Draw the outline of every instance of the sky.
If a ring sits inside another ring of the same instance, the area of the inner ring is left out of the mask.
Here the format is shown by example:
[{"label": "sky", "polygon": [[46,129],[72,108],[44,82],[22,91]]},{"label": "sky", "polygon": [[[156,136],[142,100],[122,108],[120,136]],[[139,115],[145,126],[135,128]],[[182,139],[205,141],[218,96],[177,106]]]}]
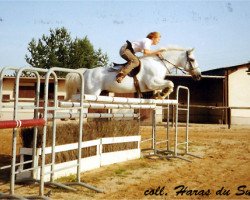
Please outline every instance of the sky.
[{"label": "sky", "polygon": [[161,32],[161,39],[160,43],[151,49],[155,49],[173,45],[188,48],[195,48],[195,57],[202,71],[223,67],[227,67],[250,62],[250,1],[192,1],[188,0],[184,1],[153,1],[146,0],[120,1],[116,0],[106,1],[102,0],[96,1],[37,1],[6,1],[0,0],[0,67],[10,66],[19,67],[29,66],[25,59],[25,54],[28,54],[28,43],[33,39],[38,40],[43,34],[48,35],[50,29],[65,27],[73,38],[84,38],[86,35],[96,50],[100,48],[102,52],[107,54],[109,58],[109,62],[125,62],[119,55],[119,50],[126,40],[137,40],[145,37],[149,32],[156,31]]}]

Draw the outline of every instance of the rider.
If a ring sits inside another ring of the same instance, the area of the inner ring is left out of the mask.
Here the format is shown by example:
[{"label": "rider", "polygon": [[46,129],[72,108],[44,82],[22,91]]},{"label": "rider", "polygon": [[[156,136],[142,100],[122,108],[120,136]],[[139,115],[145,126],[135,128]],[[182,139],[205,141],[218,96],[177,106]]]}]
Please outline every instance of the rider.
[{"label": "rider", "polygon": [[120,52],[120,56],[129,62],[123,67],[117,75],[116,80],[119,84],[124,79],[127,74],[140,64],[139,60],[135,55],[135,53],[140,52],[144,54],[142,55],[156,55],[161,57],[161,51],[163,50],[150,50],[151,45],[156,45],[159,43],[161,36],[159,32],[152,32],[147,35],[147,37],[142,39],[138,41],[134,41],[130,43],[129,41],[121,47]]}]

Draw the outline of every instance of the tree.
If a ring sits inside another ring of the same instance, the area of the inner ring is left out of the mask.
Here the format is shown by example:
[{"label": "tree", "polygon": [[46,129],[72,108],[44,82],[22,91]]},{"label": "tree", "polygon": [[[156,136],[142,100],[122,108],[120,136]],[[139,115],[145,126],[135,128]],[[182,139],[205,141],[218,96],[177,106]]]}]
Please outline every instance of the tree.
[{"label": "tree", "polygon": [[[101,49],[99,49],[96,51],[94,50],[93,45],[92,45],[87,37],[80,39],[76,38],[74,42],[72,43],[70,57],[72,59],[72,63],[79,68],[92,68],[102,66],[100,67],[106,66],[108,62],[108,58],[107,55],[102,53]],[[73,65],[72,68],[74,68]]]},{"label": "tree", "polygon": [[26,62],[30,64],[31,66],[39,68],[44,68],[48,69],[52,67],[73,68],[73,69],[84,68],[92,68],[100,66],[106,66],[108,62],[108,56],[102,53],[101,48],[95,51],[93,46],[87,37],[80,39],[76,38],[73,42],[70,35],[65,28],[58,28],[54,30],[50,29],[50,34],[51,35],[47,36],[43,34],[41,39],[36,40],[32,39],[28,46],[28,50],[31,55],[25,55]]}]

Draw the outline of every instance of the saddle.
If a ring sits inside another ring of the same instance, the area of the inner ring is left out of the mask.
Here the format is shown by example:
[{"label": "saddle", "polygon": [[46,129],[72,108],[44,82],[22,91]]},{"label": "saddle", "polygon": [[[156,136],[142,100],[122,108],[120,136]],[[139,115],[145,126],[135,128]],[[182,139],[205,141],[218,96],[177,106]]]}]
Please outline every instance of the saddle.
[{"label": "saddle", "polygon": [[[140,71],[141,67],[141,63],[140,62],[139,66],[135,67],[131,72],[127,74],[127,76],[132,77],[134,80],[134,85],[137,92],[138,97],[142,97],[142,94],[140,89],[139,82],[136,76]],[[127,63],[118,64],[113,62],[113,66],[109,68],[111,69],[108,71],[115,71],[119,72],[121,68],[125,66],[128,63],[126,62]]]},{"label": "saddle", "polygon": [[[122,67],[123,68],[127,63],[128,62],[120,64],[116,63],[113,62],[113,66],[110,68],[113,69],[109,71],[120,71]],[[138,64],[140,65],[136,67],[128,74],[127,75],[131,77],[135,77],[140,71],[141,67],[141,64]]]}]

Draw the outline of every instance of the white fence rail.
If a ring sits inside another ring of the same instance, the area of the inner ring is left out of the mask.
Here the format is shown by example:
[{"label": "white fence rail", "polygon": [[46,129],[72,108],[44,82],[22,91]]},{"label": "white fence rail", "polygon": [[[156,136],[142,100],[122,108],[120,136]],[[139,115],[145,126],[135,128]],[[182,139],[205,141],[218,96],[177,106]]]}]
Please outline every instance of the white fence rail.
[{"label": "white fence rail", "polygon": [[[96,154],[89,157],[83,158],[81,160],[82,165],[81,172],[83,172],[101,167],[107,165],[126,161],[128,160],[137,159],[141,157],[140,146],[141,136],[125,136],[123,137],[112,137],[102,138],[94,140],[83,142],[81,145],[81,149],[96,146]],[[33,156],[33,148],[21,148],[20,150],[21,164],[17,172],[20,171],[17,175],[17,180],[28,179],[34,179],[39,180],[40,178],[39,157],[41,156],[42,150],[41,148],[37,148],[37,152],[35,158],[35,169],[36,167],[35,173],[31,173],[31,171],[26,171],[22,172],[24,169],[24,156],[26,155]],[[54,169],[57,173],[55,173],[54,178],[58,178],[71,175],[69,174],[76,174],[77,170],[77,160],[68,161],[61,163],[55,164]],[[131,142],[135,142],[138,144],[136,148],[118,151],[112,152],[103,152],[103,145],[123,143],[129,143]],[[54,153],[65,152],[72,150],[78,150],[78,143],[69,144],[56,146],[55,145]],[[45,178],[44,176],[45,181],[49,181],[50,177],[51,165],[45,167]],[[45,154],[47,155],[52,153],[52,147],[45,147]],[[72,166],[74,167],[67,167]]]}]

